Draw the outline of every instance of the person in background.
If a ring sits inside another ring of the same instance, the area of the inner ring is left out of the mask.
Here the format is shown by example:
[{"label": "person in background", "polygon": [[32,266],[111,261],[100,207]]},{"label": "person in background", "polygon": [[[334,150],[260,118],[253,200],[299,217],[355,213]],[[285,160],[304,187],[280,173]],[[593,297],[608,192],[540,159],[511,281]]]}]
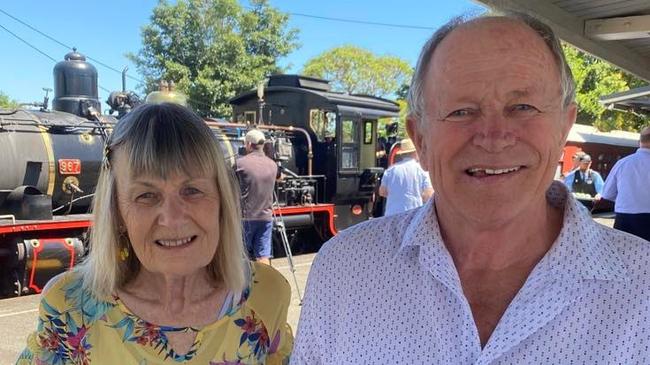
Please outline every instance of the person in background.
[{"label": "person in background", "polygon": [[597,200],[600,199],[604,185],[603,177],[597,172],[590,168],[592,161],[591,156],[587,154],[584,154],[579,157],[579,163],[578,167],[569,173],[567,175],[564,179],[566,185],[571,192],[579,194],[587,194],[591,197]]},{"label": "person in background", "polygon": [[281,364],[288,362],[293,340],[291,330],[286,322],[290,293],[289,284],[280,273],[268,266],[249,262],[243,251],[239,198],[232,170],[227,166],[215,136],[200,117],[186,108],[176,104],[141,104],[117,123],[107,143],[94,200],[89,254],[81,265],[52,279],[42,293],[37,330],[30,337],[16,364],[90,364],[94,365],[185,364]]},{"label": "person in background", "polygon": [[272,254],[272,239],[273,219],[272,208],[275,183],[278,173],[278,165],[264,153],[263,147],[265,143],[265,137],[262,131],[255,128],[246,133],[244,140],[247,154],[237,159],[235,168],[240,184],[243,219],[245,246],[251,259],[269,265]]},{"label": "person in background", "polygon": [[634,154],[627,156],[616,162],[606,179],[602,197],[615,203],[614,209],[616,214],[614,228],[630,233],[650,241],[650,126],[643,128],[640,134],[639,148]]},{"label": "person in background", "polygon": [[577,151],[572,157],[572,167],[570,172],[575,170],[579,168],[580,166],[581,158],[587,154],[583,151]]},{"label": "person in background", "polygon": [[382,177],[379,193],[382,197],[386,197],[386,208],[384,214],[386,216],[403,212],[420,206],[432,196],[433,190],[429,176],[421,167],[419,163],[415,147],[411,139],[403,139],[400,144],[400,148],[396,155],[402,159],[393,165],[385,171]]},{"label": "person in background", "polygon": [[549,27],[528,15],[507,13],[470,19],[458,17],[440,28],[424,45],[409,88],[407,130],[416,147],[422,166],[430,175],[435,194],[425,205],[404,213],[375,219],[347,228],[323,245],[311,266],[291,364],[520,364],[650,364],[650,246],[644,240],[596,223],[561,182],[552,180],[570,129],[576,120],[575,85],[558,39]]}]

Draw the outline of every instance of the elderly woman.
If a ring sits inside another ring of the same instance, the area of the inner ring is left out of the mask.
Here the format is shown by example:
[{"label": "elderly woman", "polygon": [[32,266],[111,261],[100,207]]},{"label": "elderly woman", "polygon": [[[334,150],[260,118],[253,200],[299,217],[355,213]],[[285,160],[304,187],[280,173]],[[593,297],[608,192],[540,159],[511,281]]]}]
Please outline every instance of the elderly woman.
[{"label": "elderly woman", "polygon": [[94,225],[91,232],[89,257],[81,266],[52,280],[42,295],[38,330],[28,338],[28,346],[20,356],[17,364],[274,364],[287,362],[293,341],[291,330],[286,322],[290,288],[285,279],[273,268],[248,262],[244,256],[237,194],[231,170],[227,167],[214,136],[201,118],[182,106],[170,104],[140,106],[117,124],[107,145],[94,203]]}]

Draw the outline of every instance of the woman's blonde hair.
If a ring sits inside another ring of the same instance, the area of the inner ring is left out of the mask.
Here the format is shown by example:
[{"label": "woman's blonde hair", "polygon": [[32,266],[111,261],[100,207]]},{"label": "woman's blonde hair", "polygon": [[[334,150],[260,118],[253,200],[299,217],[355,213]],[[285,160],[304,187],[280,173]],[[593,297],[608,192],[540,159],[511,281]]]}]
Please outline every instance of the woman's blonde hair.
[{"label": "woman's blonde hair", "polygon": [[176,104],[164,103],[139,106],[118,122],[106,144],[105,154],[93,202],[94,223],[90,231],[90,251],[85,261],[76,269],[84,275],[84,287],[99,297],[110,296],[135,277],[140,269],[140,263],[131,247],[128,237],[120,228],[122,222],[117,202],[116,178],[110,165],[115,151],[122,150],[128,158],[128,171],[134,176],[144,175],[165,178],[176,172],[190,174],[189,167],[197,168],[206,175],[215,174],[220,198],[220,221],[213,224],[219,224],[219,241],[215,255],[206,270],[216,286],[222,284],[237,294],[244,290],[247,278],[245,265],[247,261],[243,248],[239,201],[239,188],[235,181],[234,172],[227,165],[216,138],[210,129],[200,117],[185,107]]}]

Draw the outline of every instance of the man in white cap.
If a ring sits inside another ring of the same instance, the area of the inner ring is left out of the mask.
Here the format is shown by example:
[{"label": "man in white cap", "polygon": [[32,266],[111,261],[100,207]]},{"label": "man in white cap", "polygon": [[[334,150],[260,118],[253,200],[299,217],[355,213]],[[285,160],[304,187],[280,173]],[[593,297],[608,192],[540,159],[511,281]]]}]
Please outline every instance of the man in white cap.
[{"label": "man in white cap", "polygon": [[264,154],[263,148],[265,141],[265,136],[260,130],[254,129],[245,134],[245,147],[248,154],[236,160],[236,171],[239,181],[241,190],[244,233],[244,242],[250,258],[266,264],[270,264],[271,252],[272,226],[273,221],[272,212],[272,201],[275,181],[278,173],[278,167],[275,162]]},{"label": "man in white cap", "polygon": [[402,139],[400,144],[400,148],[397,154],[403,159],[386,170],[383,176],[379,190],[380,195],[387,198],[386,203],[385,216],[395,214],[419,207],[431,197],[433,193],[433,189],[429,176],[421,167],[419,163],[415,147],[411,139]]}]

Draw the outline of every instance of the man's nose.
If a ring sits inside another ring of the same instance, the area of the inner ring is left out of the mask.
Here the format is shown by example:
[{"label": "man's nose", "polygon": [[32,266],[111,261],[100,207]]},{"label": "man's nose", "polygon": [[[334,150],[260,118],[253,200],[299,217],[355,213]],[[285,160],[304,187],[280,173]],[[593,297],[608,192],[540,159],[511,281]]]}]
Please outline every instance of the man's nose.
[{"label": "man's nose", "polygon": [[172,197],[166,197],[160,205],[158,215],[158,223],[159,225],[173,228],[185,224],[187,219],[187,207],[183,200],[178,197]]},{"label": "man's nose", "polygon": [[510,121],[504,116],[499,113],[490,113],[492,114],[485,115],[478,121],[473,139],[473,143],[488,152],[492,153],[499,152],[512,146],[516,143],[516,137],[513,130],[514,126],[512,121]]}]

